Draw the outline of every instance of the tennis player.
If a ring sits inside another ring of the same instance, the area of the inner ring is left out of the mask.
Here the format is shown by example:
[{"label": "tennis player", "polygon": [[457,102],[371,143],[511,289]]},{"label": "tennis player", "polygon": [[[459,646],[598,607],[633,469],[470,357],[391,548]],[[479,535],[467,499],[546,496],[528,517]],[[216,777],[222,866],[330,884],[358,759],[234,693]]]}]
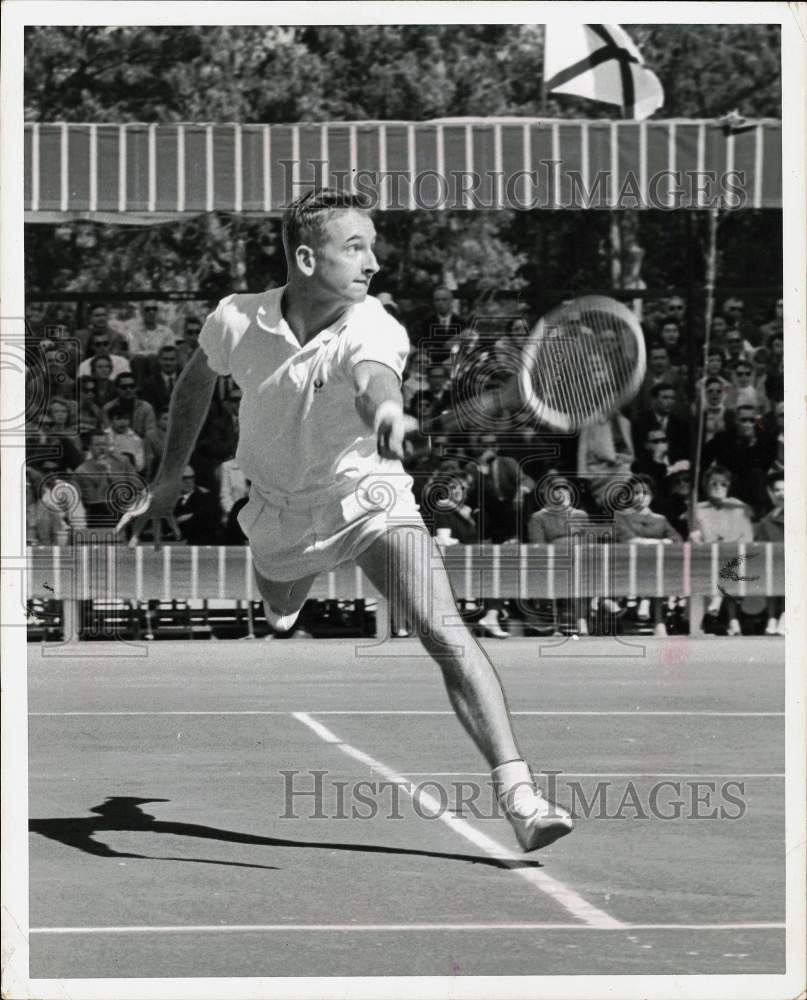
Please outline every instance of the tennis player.
[{"label": "tennis player", "polygon": [[375,231],[371,217],[354,196],[326,189],[309,193],[292,204],[283,218],[283,238],[288,270],[287,285],[259,294],[234,294],[222,300],[203,326],[198,349],[186,364],[173,394],[163,460],[151,489],[150,503],[134,520],[134,542],[148,519],[171,518],[181,487],[181,477],[209,407],[218,375],[231,375],[242,391],[237,461],[251,484],[250,498],[238,517],[249,542],[267,620],[279,632],[294,625],[316,575],[354,560],[385,598],[400,602],[402,616],[411,621],[425,649],[440,667],[453,709],[490,766],[497,795],[523,849],[531,852],[572,831],[571,816],[542,797],[517,746],[503,691],[491,662],[459,617],[446,570],[420,516],[401,460],[418,425],[402,409],[401,378],[410,345],[405,330],[368,291],[379,266],[374,253]]}]

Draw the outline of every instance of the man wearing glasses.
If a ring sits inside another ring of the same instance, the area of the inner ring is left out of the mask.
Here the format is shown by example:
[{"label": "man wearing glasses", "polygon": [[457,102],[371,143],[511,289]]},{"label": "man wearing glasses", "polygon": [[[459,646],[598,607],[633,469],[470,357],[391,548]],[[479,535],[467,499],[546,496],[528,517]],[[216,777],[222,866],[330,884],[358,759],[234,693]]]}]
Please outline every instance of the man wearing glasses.
[{"label": "man wearing glasses", "polygon": [[177,338],[171,328],[159,321],[159,313],[158,304],[152,300],[143,303],[141,315],[128,323],[124,328],[129,345],[130,355],[156,355],[163,346],[168,345],[173,346]]},{"label": "man wearing glasses", "polygon": [[757,412],[751,406],[741,406],[737,408],[733,426],[722,432],[718,432],[703,448],[703,466],[707,469],[712,462],[724,466],[731,473],[736,497],[752,507],[754,518],[761,516],[769,507],[764,478],[776,459],[776,441],[762,429]]},{"label": "man wearing glasses", "polygon": [[124,372],[115,379],[115,384],[119,399],[110,401],[103,408],[104,416],[108,421],[110,412],[115,407],[122,407],[129,417],[131,428],[140,438],[144,439],[156,429],[156,418],[154,410],[150,403],[137,397],[137,387],[133,374]]},{"label": "man wearing glasses", "polygon": [[111,338],[109,333],[96,332],[91,335],[85,357],[79,366],[78,373],[79,377],[92,374],[92,361],[95,356],[100,355],[108,356],[111,364],[111,378],[114,379],[123,372],[130,372],[131,368],[128,360],[121,355],[111,353]]}]

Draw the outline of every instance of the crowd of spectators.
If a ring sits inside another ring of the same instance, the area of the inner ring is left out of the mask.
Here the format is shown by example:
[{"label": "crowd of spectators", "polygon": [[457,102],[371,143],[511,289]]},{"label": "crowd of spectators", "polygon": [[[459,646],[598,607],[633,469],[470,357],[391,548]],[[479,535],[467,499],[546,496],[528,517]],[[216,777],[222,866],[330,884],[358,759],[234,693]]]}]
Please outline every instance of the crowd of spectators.
[{"label": "crowd of spectators", "polygon": [[[783,319],[781,299],[758,323],[750,320],[736,297],[722,302],[711,324],[708,351],[693,359],[686,348],[686,303],[674,295],[643,320],[648,362],[646,375],[633,401],[621,412],[572,436],[548,435],[521,413],[504,411],[448,430],[445,416],[467,410],[478,394],[505,382],[514,371],[531,318],[514,303],[473,321],[464,317],[453,291],[440,285],[419,314],[403,316],[390,293],[380,292],[381,303],[406,326],[413,346],[403,380],[404,405],[431,437],[431,451],[414,453],[407,464],[426,523],[444,544],[544,542],[610,526],[613,541],[731,541],[782,538],[784,491]],[[31,544],[69,543],[111,528],[137,491],[153,479],[163,454],[170,399],[180,371],[197,348],[202,320],[196,313],[162,313],[158,302],[144,302],[136,315],[122,321],[109,306],[93,305],[80,329],[52,325],[41,310],[29,327],[26,381],[29,421],[27,429],[28,539]],[[238,544],[244,541],[236,518],[250,488],[236,461],[240,391],[230,378],[221,378],[185,475],[175,517],[183,543]],[[690,477],[696,453],[704,476],[693,512]],[[769,606],[768,630],[784,629],[784,608],[774,601]],[[493,606],[484,611],[493,632],[500,631],[500,617]],[[736,626],[736,609],[723,603],[730,633]]]}]

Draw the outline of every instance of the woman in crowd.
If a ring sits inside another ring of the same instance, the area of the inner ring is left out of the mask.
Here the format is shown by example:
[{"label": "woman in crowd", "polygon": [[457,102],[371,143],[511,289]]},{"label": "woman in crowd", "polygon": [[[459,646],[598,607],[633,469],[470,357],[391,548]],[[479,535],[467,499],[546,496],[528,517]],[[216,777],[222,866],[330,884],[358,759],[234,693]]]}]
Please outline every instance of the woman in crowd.
[{"label": "woman in crowd", "polygon": [[[650,509],[656,493],[656,485],[651,476],[640,474],[634,478],[632,505],[627,509],[614,511],[615,543],[653,544],[682,542],[681,535],[672,527],[664,515]],[[663,600],[659,597],[649,599],[642,599],[639,604],[639,620],[652,614],[656,636],[667,636],[667,631],[663,619]]]},{"label": "woman in crowd", "polygon": [[[760,542],[784,543],[784,526],[785,483],[784,468],[771,470],[767,477],[767,488],[772,508],[757,524],[755,530],[755,541]],[[785,635],[785,599],[781,596],[767,596],[768,620],[765,631],[766,635]]]},{"label": "woman in crowd", "polygon": [[[743,501],[729,495],[731,484],[731,475],[727,468],[714,464],[707,469],[703,479],[702,489],[707,499],[697,503],[695,508],[690,539],[694,544],[708,544],[716,542],[752,542],[754,538],[751,510]],[[725,594],[713,597],[707,613],[716,617],[724,607],[728,618],[727,635],[732,636],[742,635],[737,604],[731,595]]]},{"label": "woman in crowd", "polygon": [[77,487],[66,478],[57,474],[43,476],[38,485],[38,499],[27,507],[26,527],[28,545],[68,545],[78,542],[77,533],[86,528],[86,514]]},{"label": "woman in crowd", "polygon": [[96,386],[96,404],[101,407],[112,401],[117,399],[117,391],[112,378],[113,374],[113,368],[110,356],[105,354],[94,355],[91,361],[90,370]]},{"label": "woman in crowd", "polygon": [[97,401],[97,382],[91,375],[80,378],[78,386],[79,394],[76,428],[79,438],[93,430],[102,429],[105,425],[105,419],[103,411]]},{"label": "woman in crowd", "polygon": [[[530,517],[528,524],[528,539],[531,544],[571,544],[580,533],[584,533],[589,525],[589,516],[586,511],[575,506],[574,500],[578,492],[569,479],[555,470],[551,470],[536,488],[543,506]],[[571,615],[575,624],[576,633],[588,635],[587,606],[586,598],[572,598],[552,602],[552,615],[556,628],[559,616]]]}]

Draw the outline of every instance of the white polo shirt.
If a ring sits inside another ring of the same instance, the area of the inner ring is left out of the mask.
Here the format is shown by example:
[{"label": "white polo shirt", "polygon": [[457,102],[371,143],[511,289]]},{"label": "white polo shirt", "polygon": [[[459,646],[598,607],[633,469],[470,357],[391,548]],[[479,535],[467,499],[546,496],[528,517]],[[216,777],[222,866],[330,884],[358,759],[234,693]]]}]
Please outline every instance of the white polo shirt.
[{"label": "white polo shirt", "polygon": [[223,299],[204,324],[199,342],[212,369],[222,375],[231,375],[242,390],[239,418],[240,433],[237,460],[246,477],[266,499],[311,506],[331,496],[346,496],[357,481],[372,473],[405,476],[401,462],[382,459],[377,452],[375,435],[356,414],[353,369],[360,361],[376,361],[389,367],[401,378],[410,346],[406,331],[373,296],[349,308],[339,320],[301,347],[281,313],[282,287],[258,294],[236,294]]}]

